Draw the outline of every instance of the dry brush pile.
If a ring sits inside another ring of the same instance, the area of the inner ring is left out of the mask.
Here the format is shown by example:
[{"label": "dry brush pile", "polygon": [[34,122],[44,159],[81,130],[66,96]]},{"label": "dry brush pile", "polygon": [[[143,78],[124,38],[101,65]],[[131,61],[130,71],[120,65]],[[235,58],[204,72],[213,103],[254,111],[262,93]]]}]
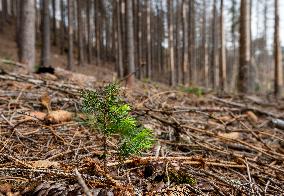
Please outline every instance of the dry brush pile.
[{"label": "dry brush pile", "polygon": [[79,94],[82,88],[95,88],[104,84],[86,80],[92,85],[78,84],[58,75],[26,75],[18,73],[8,73],[1,70],[0,82],[0,195],[146,195],[284,195],[284,132],[281,128],[281,119],[283,115],[281,110],[283,102],[274,100],[269,102],[265,99],[252,96],[234,96],[218,97],[212,94],[208,94],[199,96],[149,83],[139,83],[133,91],[123,91],[123,97],[133,108],[132,114],[145,126],[154,130],[156,141],[155,145],[151,151],[142,153],[141,157],[133,157],[126,160],[119,160],[117,152],[117,140],[116,136],[109,138],[107,145],[108,152],[106,173],[103,168],[102,157],[103,152],[102,135],[83,126],[80,122],[80,118],[84,118],[81,113],[81,102]]}]

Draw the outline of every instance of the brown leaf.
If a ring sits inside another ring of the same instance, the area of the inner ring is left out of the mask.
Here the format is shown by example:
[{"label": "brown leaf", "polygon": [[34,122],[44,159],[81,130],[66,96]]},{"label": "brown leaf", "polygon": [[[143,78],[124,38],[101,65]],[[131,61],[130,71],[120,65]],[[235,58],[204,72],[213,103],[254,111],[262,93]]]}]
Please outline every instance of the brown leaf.
[{"label": "brown leaf", "polygon": [[253,111],[249,111],[247,112],[246,113],[246,114],[249,120],[253,123],[257,123],[258,122],[258,118],[255,113],[251,112]]},{"label": "brown leaf", "polygon": [[41,97],[40,100],[43,106],[45,106],[47,109],[49,114],[51,111],[51,99],[46,91]]},{"label": "brown leaf", "polygon": [[233,132],[229,133],[218,133],[218,135],[229,139],[236,139],[240,138],[240,133],[238,132]]},{"label": "brown leaf", "polygon": [[58,123],[67,122],[71,120],[73,115],[73,113],[63,110],[55,110],[57,111],[52,111],[45,117],[45,121],[46,120],[51,123],[54,124]]},{"label": "brown leaf", "polygon": [[54,161],[44,160],[40,160],[36,161],[31,161],[29,164],[33,166],[35,168],[49,168],[53,167],[55,168],[59,166],[59,163]]},{"label": "brown leaf", "polygon": [[226,115],[218,117],[218,119],[224,122],[230,121],[232,118],[232,117],[228,115]]},{"label": "brown leaf", "polygon": [[47,114],[39,111],[35,111],[31,112],[27,115],[30,115],[26,117],[25,120],[30,120],[35,118],[39,120],[44,120]]}]

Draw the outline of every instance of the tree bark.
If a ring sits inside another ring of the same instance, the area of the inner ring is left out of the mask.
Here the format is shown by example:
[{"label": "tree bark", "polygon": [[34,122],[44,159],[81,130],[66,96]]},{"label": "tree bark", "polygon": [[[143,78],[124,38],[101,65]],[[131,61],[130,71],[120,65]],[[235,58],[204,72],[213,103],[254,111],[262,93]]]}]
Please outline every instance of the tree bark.
[{"label": "tree bark", "polygon": [[42,41],[41,58],[41,66],[43,66],[45,67],[50,65],[50,23],[49,6],[49,0],[43,0],[42,21]]},{"label": "tree bark", "polygon": [[53,29],[52,27],[53,33],[53,45],[56,46],[57,46],[57,36],[56,21],[56,10],[57,12],[56,7],[56,0],[52,0],[52,23]]},{"label": "tree bark", "polygon": [[135,56],[134,49],[134,36],[133,17],[133,11],[132,0],[127,0],[127,37],[128,59],[128,63],[127,76],[128,74],[127,82],[127,86],[130,88],[132,88],[134,84],[135,75],[134,74],[135,69],[134,54]]},{"label": "tree bark", "polygon": [[188,22],[187,18],[188,8],[188,0],[183,0],[182,17],[183,15],[183,64],[182,68],[183,78],[183,84],[187,86],[189,82],[189,75],[188,71],[189,67],[188,60]]},{"label": "tree bark", "polygon": [[275,96],[280,97],[284,96],[283,95],[283,79],[282,60],[282,53],[280,41],[279,19],[279,0],[274,0],[275,13],[274,36],[274,53],[275,69],[274,88],[274,92]]},{"label": "tree bark", "polygon": [[219,72],[219,87],[221,91],[225,91],[226,89],[226,54],[225,39],[224,22],[224,1],[222,0],[220,2],[220,9],[221,13],[220,20],[220,42],[221,40],[220,47],[220,55]]},{"label": "tree bark", "polygon": [[238,84],[238,91],[241,93],[248,93],[249,91],[249,76],[250,56],[250,40],[249,35],[250,37],[249,16],[249,1],[247,0],[241,0],[240,17],[240,41],[239,45],[240,45],[239,51],[240,49],[239,56],[239,63]]},{"label": "tree bark", "polygon": [[176,3],[176,35],[175,40],[176,38],[175,56],[176,74],[176,82],[177,84],[181,84],[182,83],[182,79],[181,74],[182,76],[181,62],[180,45],[181,40],[180,39],[181,22],[182,8],[180,0],[177,0]]},{"label": "tree bark", "polygon": [[77,21],[78,27],[77,31],[78,35],[78,61],[79,65],[84,65],[84,54],[83,37],[83,32],[82,21],[83,23],[82,18],[82,10],[81,5],[82,1],[78,0],[77,1]]},{"label": "tree bark", "polygon": [[28,71],[32,72],[35,71],[35,1],[33,0],[21,0],[22,2],[22,8],[21,6],[22,12],[21,25],[20,27],[22,35],[21,38],[21,42],[19,50],[20,50],[19,55],[20,53],[19,60],[20,62],[28,65]]},{"label": "tree bark", "polygon": [[72,70],[73,68],[73,16],[73,0],[68,0],[68,51],[67,64],[67,68],[68,70]]},{"label": "tree bark", "polygon": [[116,31],[117,29],[117,56],[116,60],[117,66],[118,77],[123,77],[124,70],[123,69],[123,57],[122,40],[121,22],[121,17],[120,12],[121,8],[120,7],[120,1],[122,0],[116,0],[116,4],[117,8],[116,13],[117,27]]},{"label": "tree bark", "polygon": [[62,55],[64,53],[65,45],[65,36],[66,29],[65,25],[66,27],[65,19],[66,21],[65,16],[65,9],[64,0],[60,0],[60,15],[61,19],[60,24],[60,54]]},{"label": "tree bark", "polygon": [[100,64],[101,56],[101,52],[100,48],[101,50],[100,41],[100,24],[99,20],[101,19],[100,16],[99,3],[100,3],[99,1],[101,0],[95,0],[94,7],[95,7],[94,11],[95,9],[95,19],[94,17],[95,25],[95,36],[96,40],[95,38],[96,48],[96,65],[99,65]]},{"label": "tree bark", "polygon": [[210,82],[212,86],[213,90],[214,89],[216,88],[217,80],[216,73],[217,75],[217,67],[216,63],[217,59],[216,57],[217,57],[216,51],[217,43],[216,25],[217,25],[216,19],[217,15],[216,0],[214,0],[213,5],[213,10],[212,27],[212,42],[211,55],[211,59],[210,76]]},{"label": "tree bark", "polygon": [[208,64],[208,54],[207,37],[207,26],[206,28],[207,22],[206,17],[206,0],[203,0],[203,8],[202,25],[202,55],[203,73],[203,77],[204,83],[202,84],[206,87],[208,87],[209,83],[209,79],[208,70],[209,69]]},{"label": "tree bark", "polygon": [[168,0],[167,2],[168,8],[168,26],[169,44],[169,54],[170,62],[169,60],[170,66],[170,85],[174,86],[176,84],[175,71],[174,51],[173,31],[173,4],[172,0]]},{"label": "tree bark", "polygon": [[151,14],[150,16],[151,12],[151,0],[146,0],[146,10],[147,16],[146,20],[147,28],[147,77],[150,78],[152,77],[152,70],[151,53],[152,55],[151,48]]}]

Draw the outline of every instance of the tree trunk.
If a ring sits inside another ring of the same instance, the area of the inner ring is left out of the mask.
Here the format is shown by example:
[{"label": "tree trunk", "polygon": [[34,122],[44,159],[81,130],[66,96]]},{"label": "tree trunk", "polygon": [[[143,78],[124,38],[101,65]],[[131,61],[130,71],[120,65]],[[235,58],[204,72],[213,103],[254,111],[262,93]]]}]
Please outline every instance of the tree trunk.
[{"label": "tree trunk", "polygon": [[142,13],[141,8],[140,1],[138,1],[137,6],[138,12],[137,10],[138,14],[138,23],[137,27],[138,26],[137,48],[138,52],[137,50],[138,67],[139,65],[138,75],[139,79],[142,79],[143,73],[142,75],[143,71],[142,71],[144,67],[143,68],[142,57],[142,43],[143,45],[142,40]]},{"label": "tree trunk", "polygon": [[279,19],[279,0],[274,0],[275,11],[275,15],[274,34],[274,53],[275,69],[274,88],[274,92],[275,96],[280,97],[284,96],[283,95],[283,79],[282,60],[282,53],[280,41]]},{"label": "tree trunk", "polygon": [[60,54],[62,55],[64,53],[65,45],[65,34],[66,30],[65,27],[66,29],[65,25],[66,27],[65,18],[65,9],[64,0],[60,0],[60,15],[61,19],[60,24]]},{"label": "tree trunk", "polygon": [[226,89],[226,54],[225,39],[224,22],[224,11],[223,6],[224,8],[224,4],[223,0],[221,0],[220,3],[220,9],[221,13],[220,20],[220,42],[221,40],[220,47],[220,55],[219,72],[219,87],[221,91],[225,91]]},{"label": "tree trunk", "polygon": [[190,12],[189,21],[190,19],[189,24],[190,24],[189,27],[189,50],[190,68],[190,84],[196,84],[197,70],[196,62],[195,47],[195,0],[190,0],[189,5],[190,5],[189,14]]},{"label": "tree trunk", "polygon": [[183,84],[187,86],[189,82],[189,78],[188,67],[189,69],[188,60],[188,22],[187,18],[188,8],[188,0],[183,0],[182,17],[183,15],[183,64],[182,68],[183,78]]},{"label": "tree trunk", "polygon": [[147,26],[147,77],[150,78],[152,77],[152,70],[151,53],[152,55],[151,48],[151,15],[150,17],[151,11],[151,0],[146,0],[146,10],[147,16],[146,20]]},{"label": "tree trunk", "polygon": [[92,61],[92,40],[91,25],[91,20],[90,22],[91,14],[91,8],[92,2],[91,0],[87,0],[87,26],[88,42],[87,46],[88,48],[87,47],[88,54],[87,52],[88,56],[88,63],[90,64]]},{"label": "tree trunk", "polygon": [[123,60],[122,37],[121,24],[121,20],[120,9],[121,11],[120,4],[120,0],[116,0],[116,4],[117,8],[116,12],[117,16],[116,18],[117,22],[117,53],[116,64],[117,62],[118,77],[123,77],[124,70],[123,69]]},{"label": "tree trunk", "polygon": [[176,35],[175,40],[176,38],[175,56],[176,74],[176,82],[177,84],[181,84],[182,83],[182,79],[181,75],[182,75],[181,63],[180,46],[180,39],[181,19],[181,13],[182,13],[181,9],[182,9],[180,0],[177,0],[176,3]]},{"label": "tree trunk", "polygon": [[56,46],[57,44],[57,33],[56,29],[57,31],[56,26],[56,0],[52,0],[52,17],[53,15],[52,20],[53,18],[52,22],[53,24],[52,23],[53,27],[53,45]]},{"label": "tree trunk", "polygon": [[135,67],[134,56],[134,34],[133,19],[132,0],[127,0],[127,35],[128,61],[128,66],[127,73],[128,76],[127,81],[127,85],[129,88],[133,87],[135,77],[134,76]]},{"label": "tree trunk", "polygon": [[250,40],[249,35],[250,37],[249,18],[249,1],[247,0],[241,0],[240,15],[240,41],[239,45],[240,45],[239,51],[240,49],[239,56],[239,64],[238,85],[238,91],[241,93],[248,93],[249,91],[249,76],[250,56]]},{"label": "tree trunk", "polygon": [[41,66],[43,66],[45,67],[50,65],[50,24],[49,7],[49,0],[43,0],[42,21],[42,41],[41,58]]},{"label": "tree trunk", "polygon": [[217,57],[216,51],[217,43],[216,25],[217,25],[216,19],[217,15],[216,0],[214,0],[213,5],[213,10],[212,27],[212,42],[211,55],[211,59],[210,76],[210,82],[212,86],[213,90],[214,89],[216,88],[217,80],[216,73],[217,75],[217,67],[216,63],[217,59],[216,57]]},{"label": "tree trunk", "polygon": [[172,0],[168,0],[167,2],[168,8],[168,26],[169,44],[169,52],[170,62],[169,60],[170,66],[170,85],[174,86],[176,83],[175,74],[174,50],[173,32],[173,4]]},{"label": "tree trunk", "polygon": [[101,51],[100,40],[101,42],[100,37],[101,39],[100,30],[100,23],[99,21],[101,20],[99,6],[100,0],[95,0],[94,4],[95,8],[94,11],[95,9],[95,20],[94,18],[95,24],[95,36],[96,40],[95,38],[96,48],[96,65],[100,65],[101,61],[100,63],[101,57]]},{"label": "tree trunk", "polygon": [[68,0],[68,52],[67,65],[67,69],[69,70],[73,69],[73,16],[73,0]]},{"label": "tree trunk", "polygon": [[83,39],[83,35],[82,18],[82,10],[81,5],[82,1],[78,0],[77,1],[77,18],[78,30],[77,28],[78,34],[78,64],[80,65],[84,65],[84,54]]},{"label": "tree trunk", "polygon": [[35,71],[35,1],[33,0],[20,0],[22,1],[22,5],[21,9],[23,14],[21,20],[21,27],[20,27],[22,35],[21,36],[21,42],[19,50],[20,50],[19,55],[20,53],[19,60],[20,62],[28,65],[28,70],[31,72]]},{"label": "tree trunk", "polygon": [[208,54],[207,41],[206,28],[207,30],[206,24],[207,26],[206,13],[206,0],[203,0],[203,11],[202,28],[202,55],[203,71],[203,77],[204,83],[202,84],[206,86],[204,87],[208,87],[209,83],[208,78],[209,80],[208,71]]}]

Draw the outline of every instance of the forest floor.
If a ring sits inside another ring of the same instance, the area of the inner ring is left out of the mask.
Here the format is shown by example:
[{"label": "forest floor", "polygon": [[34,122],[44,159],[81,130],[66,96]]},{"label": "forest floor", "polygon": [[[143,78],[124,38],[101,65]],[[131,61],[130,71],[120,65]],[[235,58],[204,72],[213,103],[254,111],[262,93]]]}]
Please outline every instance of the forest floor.
[{"label": "forest floor", "polygon": [[[132,106],[132,113],[144,126],[153,130],[156,138],[156,143],[152,149],[138,157],[132,157],[122,162],[118,159],[117,150],[117,141],[115,137],[108,139],[107,147],[109,155],[107,159],[107,172],[104,172],[102,157],[103,153],[102,140],[102,135],[80,124],[81,105],[80,90],[87,88],[97,88],[102,86],[106,83],[96,77],[79,74],[56,68],[54,74],[35,74],[31,75],[23,74],[22,68],[7,69],[7,65],[1,61],[2,67],[6,67],[0,73],[0,195],[284,195],[284,126],[282,121],[284,105],[284,101],[247,95],[241,96],[231,95],[218,96],[213,93],[202,93],[188,89],[171,88],[167,86],[151,82],[137,82],[136,86],[131,91],[121,86],[123,99]],[[46,99],[51,99],[51,110],[59,112],[57,116],[49,116],[46,106]],[[105,77],[111,78],[111,74]]]}]

